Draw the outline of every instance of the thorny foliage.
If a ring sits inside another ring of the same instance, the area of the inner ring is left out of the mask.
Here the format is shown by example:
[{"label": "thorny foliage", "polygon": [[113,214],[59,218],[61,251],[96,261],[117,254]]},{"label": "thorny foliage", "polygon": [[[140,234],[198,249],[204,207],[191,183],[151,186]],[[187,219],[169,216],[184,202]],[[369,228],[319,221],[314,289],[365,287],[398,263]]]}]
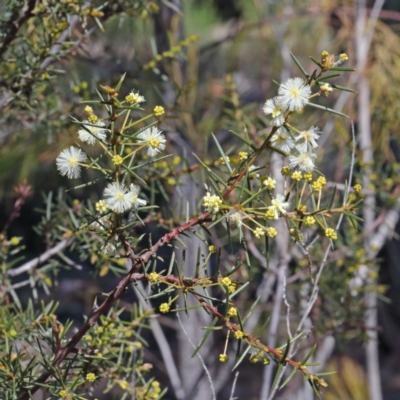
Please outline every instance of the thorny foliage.
[{"label": "thorny foliage", "polygon": [[[237,347],[237,366],[250,351],[250,362],[288,364],[305,376],[316,392],[327,384],[323,379],[309,372],[307,363],[315,347],[299,362],[288,357],[289,348],[302,337],[303,331],[280,348],[270,348],[260,341],[260,333],[255,335],[245,330],[244,325],[257,301],[248,309],[239,309],[235,302],[249,282],[239,270],[252,267],[243,232],[248,231],[263,243],[261,247],[268,263],[270,250],[276,237],[281,233],[275,228],[277,220],[283,219],[292,239],[306,251],[318,231],[322,231],[327,240],[336,241],[339,236],[331,221],[338,215],[346,215],[354,225],[358,218],[354,213],[360,201],[349,200],[347,186],[340,206],[336,206],[335,190],[328,198],[323,189],[327,180],[315,167],[318,128],[303,130],[295,126],[293,114],[310,106],[336,112],[311,102],[313,98],[330,93],[336,85],[325,83],[332,71],[350,70],[339,66],[348,59],[344,53],[338,59],[324,51],[320,61],[314,60],[318,68],[311,75],[307,74],[297,59],[292,56],[305,78],[293,78],[281,84],[276,97],[265,102],[264,113],[272,118],[261,145],[255,146],[246,132],[231,132],[242,144],[233,156],[228,155],[213,136],[221,157],[220,162],[208,164],[196,156],[205,173],[205,193],[194,216],[187,213],[183,220],[164,221],[157,212],[156,195],[163,191],[162,180],[173,186],[175,178],[192,170],[193,166],[183,167],[179,159],[162,155],[168,143],[164,133],[158,129],[165,112],[163,106],[155,106],[152,112],[141,116],[143,97],[134,90],[124,98],[118,98],[124,76],[115,88],[100,86],[99,100],[85,101],[86,120],[76,120],[78,140],[76,144],[62,151],[55,162],[61,174],[71,179],[79,178],[83,170],[88,171],[86,182],[74,188],[88,187],[102,180],[107,182],[103,195],[95,204],[75,202],[68,208],[61,194],[54,214],[50,198],[43,222],[38,229],[51,235],[51,245],[62,239],[72,239],[83,259],[89,257],[102,276],[110,269],[117,273],[129,260],[131,269],[114,290],[99,301],[85,325],[70,338],[66,337],[70,324],[65,327],[58,322],[51,307],[43,307],[40,317],[34,317],[31,305],[30,325],[25,323],[26,330],[21,330],[18,317],[8,319],[5,338],[8,351],[3,363],[4,383],[12,379],[11,394],[34,393],[40,386],[61,397],[76,397],[85,381],[92,382],[100,375],[109,381],[107,389],[117,384],[125,391],[134,391],[139,398],[158,398],[161,390],[151,380],[139,385],[143,378],[140,368],[132,369],[132,356],[140,365],[141,357],[135,355],[142,345],[141,341],[131,342],[130,337],[140,337],[138,330],[145,315],[136,309],[126,323],[118,318],[122,311],[114,304],[129,282],[148,281],[147,299],[162,296],[163,302],[159,307],[160,313],[179,312],[201,307],[215,318],[195,352],[199,350],[212,330],[224,326],[227,332],[225,349],[220,353],[219,362],[228,362],[226,350],[229,343]],[[179,235],[189,235],[208,243],[206,236],[214,226],[221,240],[238,241],[247,255],[230,267],[218,263],[213,269],[209,261],[219,250],[212,244],[207,255],[199,253],[195,277],[185,277],[183,266],[177,263],[173,251],[169,264],[156,255],[160,247],[167,245],[173,249],[181,243]],[[281,172],[285,180],[284,193],[275,193],[276,180],[268,175],[268,167],[256,166],[265,152],[277,152],[290,162]],[[157,220],[169,230],[157,243],[145,247],[136,230],[152,220]],[[185,297],[184,309],[173,308],[179,296]],[[18,243],[5,242],[5,250],[18,251]],[[308,264],[310,279],[316,273],[311,256]],[[24,338],[25,346],[10,345],[9,341]],[[186,300],[189,295],[198,301],[198,305],[190,306]],[[161,271],[156,270],[157,260],[166,266]],[[42,361],[34,359],[34,352],[41,354]],[[47,266],[39,272],[46,274]]]},{"label": "thorny foliage", "polygon": [[[303,77],[280,83],[276,98],[266,100],[261,127],[247,131],[233,81],[227,77],[226,99],[233,110],[229,116],[240,129],[231,130],[234,146],[225,149],[214,135],[211,140],[219,154],[196,156],[197,163],[190,163],[187,157],[169,156],[168,119],[174,112],[157,105],[149,107],[137,89],[121,98],[124,76],[115,87],[99,86],[98,98],[84,102],[85,119],[74,119],[77,143],[63,150],[56,160],[60,173],[72,179],[83,178],[75,189],[105,185],[104,193],[96,202],[71,200],[61,189],[45,197],[46,206],[36,232],[45,239],[48,249],[59,249],[41,260],[19,271],[24,247],[19,237],[7,238],[7,226],[3,228],[1,250],[2,266],[1,349],[0,387],[3,398],[27,398],[41,388],[56,397],[82,399],[94,397],[94,384],[101,378],[106,381],[106,390],[135,395],[139,399],[158,399],[166,392],[150,375],[151,365],[144,363],[142,332],[150,315],[134,305],[128,312],[118,304],[118,299],[131,283],[142,281],[147,284],[146,299],[161,299],[160,313],[189,312],[194,308],[201,308],[215,318],[193,354],[198,352],[212,332],[224,329],[226,336],[225,346],[215,358],[224,363],[228,362],[227,346],[236,347],[235,369],[246,360],[263,365],[273,362],[278,365],[277,377],[284,364],[304,375],[317,394],[327,383],[310,371],[308,361],[316,347],[298,359],[288,358],[289,351],[308,335],[302,330],[291,336],[283,346],[273,348],[266,346],[263,337],[269,318],[253,332],[246,331],[245,324],[259,302],[245,293],[256,284],[263,271],[255,260],[260,253],[268,270],[275,241],[285,228],[289,233],[291,244],[302,251],[292,252],[293,284],[314,284],[326,245],[336,243],[329,262],[343,268],[345,258],[353,262],[343,272],[348,280],[327,299],[322,291],[319,312],[330,316],[331,326],[318,326],[318,319],[311,315],[316,331],[340,331],[348,320],[348,314],[363,314],[359,305],[353,311],[342,304],[353,304],[345,298],[362,295],[364,277],[357,275],[358,265],[369,265],[360,245],[349,232],[359,219],[355,214],[362,200],[360,185],[345,184],[341,192],[327,186],[326,178],[317,168],[318,127],[305,127],[301,117],[305,108],[314,107],[320,111],[343,115],[317,103],[317,97],[329,95],[333,90],[351,90],[330,82],[343,72],[352,70],[341,66],[348,58],[323,52],[311,74],[292,56]],[[34,2],[9,2],[9,16],[3,20],[1,55],[9,61],[3,64],[2,98],[11,111],[16,104],[32,111],[32,99],[45,97],[41,83],[55,78],[59,71],[48,68],[54,58],[67,56],[94,23],[100,26],[103,18],[129,8],[122,2],[88,7],[80,2],[60,2],[56,14]],[[72,321],[62,325],[56,316],[56,305],[43,303],[38,311],[31,302],[23,308],[15,290],[28,285],[37,301],[37,286],[50,293],[60,269],[80,267],[61,251],[67,247],[92,264],[95,271],[102,277],[111,272],[123,277],[114,290],[97,298],[92,313],[82,328],[72,328]],[[163,199],[168,200],[186,175],[194,176],[204,188],[204,197],[197,199],[196,210],[184,205],[184,211],[172,212],[163,207]],[[198,252],[195,276],[185,276],[185,256],[180,263],[174,253],[183,248],[182,235],[207,243],[208,253]],[[146,63],[143,68],[156,70],[161,60],[173,57],[198,39],[194,35]],[[272,177],[270,161],[273,151],[288,162],[281,172],[285,187],[281,193],[276,190],[276,176]],[[67,30],[74,16],[82,29],[75,39],[55,50],[60,37]],[[167,232],[158,242],[144,241],[143,227],[155,222]],[[29,186],[18,187],[12,222],[29,195]],[[137,15],[157,10],[154,2],[134,2],[131,12]],[[318,284],[325,287],[337,283],[332,269],[328,269]],[[46,25],[41,40],[36,39],[35,26],[40,15]],[[341,214],[347,218],[349,230],[337,231],[336,223]],[[162,246],[170,247],[169,260],[163,259],[158,253]],[[23,272],[28,272],[27,280],[15,282],[13,278]],[[182,309],[175,303],[181,295],[184,300]],[[31,27],[19,29],[32,18]],[[233,257],[222,257],[229,248]],[[189,306],[188,296],[198,303]],[[12,42],[20,42],[15,48],[7,46]],[[305,312],[293,306],[293,313]],[[281,387],[290,382],[291,373]],[[57,57],[53,56],[51,49],[58,51]],[[22,50],[27,57],[18,57]]]}]

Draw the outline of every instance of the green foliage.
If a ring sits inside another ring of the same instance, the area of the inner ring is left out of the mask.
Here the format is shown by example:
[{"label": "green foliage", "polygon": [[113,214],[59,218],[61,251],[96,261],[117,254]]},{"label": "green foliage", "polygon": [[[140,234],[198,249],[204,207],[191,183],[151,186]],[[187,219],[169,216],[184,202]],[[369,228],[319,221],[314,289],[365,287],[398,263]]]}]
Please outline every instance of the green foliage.
[{"label": "green foliage", "polygon": [[[8,237],[8,229],[31,194],[28,184],[18,186],[13,211],[1,235],[1,307],[0,394],[5,398],[27,399],[38,391],[56,397],[81,400],[96,397],[96,382],[103,382],[102,390],[119,398],[158,399],[165,395],[145,358],[146,330],[158,314],[185,313],[191,323],[202,312],[210,317],[193,349],[192,357],[208,355],[207,364],[221,363],[238,370],[248,362],[275,369],[269,393],[285,389],[297,372],[307,380],[317,396],[327,385],[321,374],[313,373],[316,340],[329,331],[339,332],[343,340],[364,335],[357,324],[366,311],[361,297],[370,290],[384,295],[385,288],[376,285],[376,262],[365,252],[357,230],[362,221],[358,214],[366,191],[359,185],[351,186],[358,153],[343,121],[347,114],[333,108],[331,98],[340,92],[354,93],[342,77],[355,70],[342,65],[348,57],[325,52],[308,62],[290,53],[299,77],[277,84],[261,115],[254,102],[244,106],[235,76],[224,71],[234,71],[242,39],[257,32],[251,22],[257,14],[257,4],[241,3],[245,23],[239,34],[221,40],[222,49],[215,61],[227,64],[216,68],[221,79],[205,89],[208,71],[197,69],[208,48],[209,35],[199,39],[205,53],[199,52],[196,25],[203,26],[219,19],[215,14],[211,18],[204,7],[186,3],[188,37],[182,37],[179,27],[183,16],[168,1],[161,7],[153,1],[91,3],[61,1],[24,8],[22,3],[8,2],[9,14],[1,23],[5,41],[0,49],[3,105],[14,130],[22,125],[15,119],[23,110],[28,121],[35,121],[35,132],[43,128],[54,145],[43,159],[54,161],[63,178],[63,189],[55,177],[48,185],[52,188],[43,198],[35,231],[47,246],[42,256],[26,263],[23,237]],[[138,34],[128,43],[146,43],[132,70],[110,74],[99,82],[79,71],[79,63],[67,62],[72,69],[66,73],[51,65],[75,54],[95,28],[105,32],[109,42],[122,33],[116,27],[147,20],[165,7],[175,12],[167,37],[148,37],[152,29],[140,23],[131,28]],[[81,326],[73,327],[74,320],[62,324],[57,317],[57,307],[51,301],[38,307],[41,290],[50,295],[58,285],[60,272],[81,268],[81,262],[98,278],[117,276],[118,284],[108,293],[97,294],[91,312]],[[317,140],[322,132],[310,125],[333,117],[346,144],[342,174],[350,172],[350,183],[333,182],[332,174],[316,156],[337,149],[332,145],[317,151]],[[268,344],[280,328],[261,290],[273,285],[282,267],[288,275],[281,296],[287,306],[286,332],[279,335],[279,344]],[[370,179],[383,187],[378,196],[383,203],[396,200],[386,188],[395,189],[397,166],[385,167],[385,180]],[[117,301],[131,285],[142,296],[149,308],[123,306]],[[18,156],[3,161],[5,169],[18,163],[25,144],[20,139],[27,131],[22,127],[21,134],[4,146],[10,150],[19,149]],[[30,289],[32,294],[27,304],[20,297],[20,288]],[[272,37],[272,31],[265,25],[256,40]],[[308,318],[313,324],[313,334],[309,339],[303,323]],[[32,160],[42,151],[45,142],[38,139]],[[211,348],[212,337],[224,338],[225,344]],[[257,50],[249,49],[244,56],[263,58]],[[31,161],[20,168],[28,176]],[[275,67],[270,79],[278,77],[281,69]],[[159,238],[150,230],[157,225]],[[310,27],[298,26],[310,35]],[[360,273],[366,266],[369,276]],[[255,77],[263,70],[254,68]],[[273,55],[277,47],[269,45]],[[232,48],[225,44],[232,39]]]}]

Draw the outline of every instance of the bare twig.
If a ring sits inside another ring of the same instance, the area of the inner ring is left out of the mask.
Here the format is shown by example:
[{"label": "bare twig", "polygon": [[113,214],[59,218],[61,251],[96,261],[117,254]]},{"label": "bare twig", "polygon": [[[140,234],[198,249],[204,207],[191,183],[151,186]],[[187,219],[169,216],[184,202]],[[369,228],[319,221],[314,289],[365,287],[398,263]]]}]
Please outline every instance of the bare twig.
[{"label": "bare twig", "polygon": [[[212,378],[210,373],[202,357],[198,351],[197,355],[204,370],[207,376],[210,385],[211,393],[212,391],[213,400],[216,400],[216,395],[214,386]],[[185,329],[185,328],[180,318],[179,313],[176,314],[180,325],[183,332],[187,338],[193,349],[196,349],[196,347]]]},{"label": "bare twig", "polygon": [[74,239],[74,237],[72,237],[63,240],[53,247],[51,248],[41,255],[33,259],[19,267],[12,269],[8,270],[6,274],[9,277],[13,277],[29,271],[34,268],[38,266],[66,248],[70,246]]},{"label": "bare twig", "polygon": [[234,397],[234,394],[236,386],[237,381],[239,374],[239,372],[236,372],[235,375],[234,380],[232,386],[232,388],[229,400],[233,400],[238,399]]}]

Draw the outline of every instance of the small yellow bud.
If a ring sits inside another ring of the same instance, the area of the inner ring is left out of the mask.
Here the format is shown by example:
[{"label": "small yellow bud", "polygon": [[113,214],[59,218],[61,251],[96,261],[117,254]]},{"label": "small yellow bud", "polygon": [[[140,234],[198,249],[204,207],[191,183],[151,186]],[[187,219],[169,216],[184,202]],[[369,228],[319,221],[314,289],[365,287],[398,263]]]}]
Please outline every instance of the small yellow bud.
[{"label": "small yellow bud", "polygon": [[96,378],[95,374],[93,373],[88,373],[86,376],[86,380],[89,382],[94,382]]},{"label": "small yellow bud", "polygon": [[286,166],[281,169],[281,174],[284,176],[289,176],[289,175],[291,171],[291,170],[289,166]]},{"label": "small yellow bud", "polygon": [[304,221],[304,223],[308,226],[313,226],[315,223],[316,222],[314,217],[310,216],[308,216]]},{"label": "small yellow bud", "polygon": [[237,316],[237,308],[235,307],[231,307],[228,311],[227,313],[228,317],[232,317]]},{"label": "small yellow bud", "polygon": [[316,180],[323,186],[327,183],[325,176],[321,176]]},{"label": "small yellow bud", "polygon": [[100,213],[103,213],[107,211],[107,206],[104,200],[100,200],[96,203],[95,207],[96,211]]},{"label": "small yellow bud", "polygon": [[315,191],[320,191],[322,188],[322,184],[317,180],[318,181],[314,181],[312,184],[312,189]]},{"label": "small yellow bud", "polygon": [[302,173],[298,171],[296,171],[292,173],[291,177],[294,181],[299,182],[302,178]]},{"label": "small yellow bud", "polygon": [[112,158],[112,163],[117,166],[122,164],[123,162],[123,158],[119,155],[114,155]]},{"label": "small yellow bud", "polygon": [[167,303],[162,303],[159,308],[160,312],[165,313],[169,312],[170,308],[170,305]]},{"label": "small yellow bud", "polygon": [[320,90],[321,94],[328,96],[333,90],[332,86],[327,83],[324,84],[320,86]]},{"label": "small yellow bud", "polygon": [[305,181],[310,182],[312,181],[312,172],[307,172],[305,173],[304,173],[303,177]]},{"label": "small yellow bud", "polygon": [[259,227],[258,227],[253,231],[255,232],[253,232],[256,238],[261,238],[265,233],[264,229],[263,229]]},{"label": "small yellow bud", "polygon": [[264,186],[269,190],[273,190],[274,189],[276,184],[276,180],[270,177],[267,178],[267,179],[263,181]]},{"label": "small yellow bud", "polygon": [[275,214],[274,210],[270,209],[266,211],[266,218],[269,219],[275,219]]},{"label": "small yellow bud", "polygon": [[181,157],[179,156],[174,156],[172,162],[173,165],[175,166],[179,165],[181,161]]},{"label": "small yellow bud", "polygon": [[248,153],[246,151],[243,151],[239,152],[239,157],[240,161],[244,161],[248,159]]},{"label": "small yellow bud", "polygon": [[125,380],[120,381],[118,382],[120,387],[124,390],[127,389],[128,385],[128,382]]},{"label": "small yellow bud", "polygon": [[14,236],[15,237],[12,237],[10,241],[11,245],[16,246],[20,243],[20,239],[18,237]]},{"label": "small yellow bud", "polygon": [[249,357],[249,361],[252,363],[257,363],[259,361],[259,357],[258,359],[257,355],[254,354]]},{"label": "small yellow bud", "polygon": [[14,329],[10,329],[8,333],[9,333],[10,336],[14,338],[15,337],[17,336],[17,331]]},{"label": "small yellow bud", "polygon": [[232,284],[228,286],[228,292],[230,293],[234,293],[236,289],[236,285],[234,284]]},{"label": "small yellow bud", "polygon": [[235,330],[234,337],[239,340],[243,338],[244,337],[244,333],[241,331],[236,331]]},{"label": "small yellow bud", "polygon": [[337,239],[337,235],[336,231],[332,228],[327,228],[326,230],[325,228],[325,233],[326,237],[331,238],[329,239],[335,240]]},{"label": "small yellow bud", "polygon": [[219,360],[221,363],[225,363],[227,362],[229,358],[228,355],[224,354],[220,354],[219,356]]},{"label": "small yellow bud", "polygon": [[84,111],[88,114],[93,114],[93,108],[91,106],[87,105],[84,109]]},{"label": "small yellow bud", "polygon": [[267,235],[271,238],[275,238],[277,235],[277,230],[273,227],[269,227],[267,230]]},{"label": "small yellow bud", "polygon": [[208,251],[211,253],[215,253],[217,250],[216,246],[215,245],[211,245],[208,247]]},{"label": "small yellow bud", "polygon": [[232,282],[230,278],[229,277],[225,277],[220,280],[221,284],[227,287],[229,287],[230,286]]},{"label": "small yellow bud", "polygon": [[348,61],[348,55],[345,53],[341,53],[339,57],[342,63]]},{"label": "small yellow bud", "polygon": [[360,193],[362,189],[362,186],[359,184],[355,184],[353,187],[353,188],[356,193]]},{"label": "small yellow bud", "polygon": [[153,283],[158,281],[159,277],[159,273],[158,275],[156,272],[152,272],[149,274],[149,278],[150,282],[154,282]]},{"label": "small yellow bud", "polygon": [[88,114],[88,121],[93,124],[94,124],[98,121],[98,117],[94,114],[90,114],[89,116]]},{"label": "small yellow bud", "polygon": [[153,110],[154,115],[157,117],[161,117],[164,113],[165,112],[163,107],[161,106],[156,106]]}]

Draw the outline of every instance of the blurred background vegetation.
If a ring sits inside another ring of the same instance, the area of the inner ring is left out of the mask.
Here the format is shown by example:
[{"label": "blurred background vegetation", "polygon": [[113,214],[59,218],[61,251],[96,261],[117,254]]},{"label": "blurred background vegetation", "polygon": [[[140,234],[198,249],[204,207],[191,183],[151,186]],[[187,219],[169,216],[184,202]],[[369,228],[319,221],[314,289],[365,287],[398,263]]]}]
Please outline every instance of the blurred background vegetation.
[{"label": "blurred background vegetation", "polygon": [[[259,132],[267,125],[261,110],[265,100],[274,96],[283,71],[290,76],[299,75],[293,62],[288,71],[287,49],[295,54],[308,71],[314,67],[308,55],[316,57],[324,50],[337,54],[344,52],[349,55],[350,65],[355,66],[355,15],[353,2],[334,0],[313,1],[243,0],[118,1],[105,4],[98,15],[89,13],[83,27],[72,20],[70,9],[75,2],[61,1],[1,1],[0,5],[2,14],[0,56],[0,187],[1,195],[0,220],[3,227],[13,208],[15,197],[13,187],[25,181],[32,186],[34,194],[25,203],[18,218],[8,227],[7,236],[23,236],[27,260],[46,251],[46,241],[35,233],[34,228],[43,218],[35,209],[44,207],[44,197],[56,188],[68,189],[69,182],[58,174],[54,162],[60,151],[75,141],[77,127],[71,122],[71,116],[84,120],[82,101],[95,98],[100,85],[114,86],[126,72],[124,88],[136,88],[146,99],[145,107],[164,106],[167,112],[161,124],[169,139],[167,152],[190,160],[192,151],[212,164],[220,157],[209,138],[212,131],[226,149],[234,146],[229,130],[242,131],[247,129],[252,140],[260,144]],[[370,189],[377,192],[377,212],[381,215],[396,204],[399,196],[400,60],[400,2],[387,0],[384,5],[372,36],[365,75],[370,83],[370,107],[373,138],[374,162]],[[324,277],[324,290],[314,317],[314,340],[321,340],[327,334],[334,335],[336,342],[329,367],[342,371],[332,379],[325,399],[367,399],[362,345],[366,338],[362,317],[364,310],[361,297],[352,297],[343,282],[350,279],[363,257],[360,242],[348,235],[348,246],[354,251],[347,258],[338,253]],[[379,255],[378,281],[381,376],[386,400],[399,398],[400,312],[396,306],[400,300],[400,251],[396,233]],[[60,288],[52,296],[57,300],[64,299],[59,310],[60,318],[73,318],[78,325],[84,313],[89,313],[95,292],[112,289],[113,278],[99,278],[99,271],[92,271],[89,262],[84,262],[84,272],[63,272],[52,281]],[[324,132],[321,137],[323,161],[319,166],[331,182],[345,182],[351,149],[351,134],[349,119],[318,113],[318,125]],[[240,372],[236,394],[241,398],[257,399],[260,391],[261,370],[253,367],[250,373]],[[320,99],[321,103],[334,109],[338,104],[357,126],[357,96],[351,94],[341,103],[339,93],[334,92],[328,99]],[[23,21],[22,35],[13,36],[8,23],[9,17],[17,22],[22,9],[32,6],[33,17]],[[155,372],[164,384],[169,384],[154,343],[144,354],[156,367]],[[100,185],[71,192],[72,198],[97,200],[104,187]],[[176,182],[163,178],[166,193],[159,200],[167,207]],[[64,44],[56,57],[52,57],[59,36],[68,26],[70,38]],[[162,316],[162,322],[171,338],[176,336],[177,323]],[[356,88],[356,81],[346,74],[337,84]],[[307,110],[302,120],[315,125],[315,112]],[[357,151],[358,179],[363,172],[362,155]],[[229,398],[228,388],[221,387],[219,399]],[[305,267],[300,262],[292,264],[293,274]],[[49,12],[56,7],[66,7],[65,14]],[[265,302],[263,311],[271,311],[272,298]],[[294,282],[291,301],[296,301],[297,286]],[[374,1],[367,1],[367,15],[371,13]],[[296,398],[290,391],[282,395],[282,399]],[[87,2],[98,8],[101,2]],[[152,226],[154,236],[161,234]]]}]

